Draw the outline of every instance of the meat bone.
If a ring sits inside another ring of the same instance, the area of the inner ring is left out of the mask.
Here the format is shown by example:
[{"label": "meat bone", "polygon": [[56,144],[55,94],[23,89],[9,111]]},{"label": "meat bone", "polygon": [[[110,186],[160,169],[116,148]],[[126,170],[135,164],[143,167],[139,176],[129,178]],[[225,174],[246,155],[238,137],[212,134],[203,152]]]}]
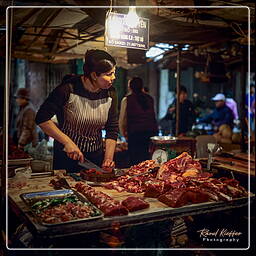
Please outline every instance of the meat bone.
[{"label": "meat bone", "polygon": [[131,176],[127,179],[130,179],[140,176],[151,173],[154,173],[158,171],[160,167],[153,167],[155,168],[151,168],[147,171],[143,173],[141,173],[134,175]]}]

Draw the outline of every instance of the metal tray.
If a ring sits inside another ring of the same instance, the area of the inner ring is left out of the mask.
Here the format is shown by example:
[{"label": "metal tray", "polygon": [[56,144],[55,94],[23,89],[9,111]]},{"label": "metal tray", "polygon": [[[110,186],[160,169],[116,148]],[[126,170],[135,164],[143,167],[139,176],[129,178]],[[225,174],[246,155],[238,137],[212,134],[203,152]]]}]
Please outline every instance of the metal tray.
[{"label": "metal tray", "polygon": [[[20,195],[21,198],[25,203],[33,214],[37,221],[41,224],[45,226],[53,226],[60,225],[68,223],[72,223],[84,221],[88,221],[103,218],[103,213],[85,197],[73,190],[69,189],[65,189],[61,190],[47,191],[38,192],[24,193]],[[47,223],[42,221],[42,220],[31,207],[36,201],[48,199],[59,198],[64,198],[71,195],[75,195],[81,202],[85,202],[89,204],[93,209],[98,210],[100,214],[97,216],[90,217],[86,218],[82,218],[69,221],[54,223]]]},{"label": "metal tray", "polygon": [[[24,165],[30,164],[30,162],[34,159],[32,158],[28,158],[24,159],[8,159],[8,166]],[[0,160],[0,165],[2,164],[2,160]]]},{"label": "metal tray", "polygon": [[177,141],[177,137],[169,136],[152,136],[154,137],[150,137],[150,138],[153,143],[160,144],[164,144],[175,143]]}]

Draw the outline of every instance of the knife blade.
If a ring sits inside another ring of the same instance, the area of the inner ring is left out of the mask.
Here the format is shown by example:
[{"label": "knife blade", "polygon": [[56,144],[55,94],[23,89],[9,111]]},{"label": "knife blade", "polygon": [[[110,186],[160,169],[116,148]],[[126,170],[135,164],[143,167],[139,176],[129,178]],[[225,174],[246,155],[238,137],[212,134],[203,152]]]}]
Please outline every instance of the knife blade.
[{"label": "knife blade", "polygon": [[106,171],[100,167],[88,160],[89,159],[84,158],[84,162],[83,163],[81,162],[78,163],[79,165],[86,168],[87,169],[95,169],[95,170],[100,172],[103,173],[108,173],[110,172]]}]

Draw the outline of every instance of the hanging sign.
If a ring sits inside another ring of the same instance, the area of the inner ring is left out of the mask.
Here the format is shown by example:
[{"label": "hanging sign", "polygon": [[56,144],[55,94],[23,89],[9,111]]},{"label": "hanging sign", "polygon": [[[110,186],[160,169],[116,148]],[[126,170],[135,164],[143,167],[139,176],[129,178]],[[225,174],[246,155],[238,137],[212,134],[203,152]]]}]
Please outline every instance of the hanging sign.
[{"label": "hanging sign", "polygon": [[132,24],[132,26],[129,25],[129,21],[127,17],[128,15],[110,12],[106,20],[105,41],[105,46],[110,46],[130,48],[145,50],[148,50],[149,46],[149,19],[139,17],[137,24]]}]

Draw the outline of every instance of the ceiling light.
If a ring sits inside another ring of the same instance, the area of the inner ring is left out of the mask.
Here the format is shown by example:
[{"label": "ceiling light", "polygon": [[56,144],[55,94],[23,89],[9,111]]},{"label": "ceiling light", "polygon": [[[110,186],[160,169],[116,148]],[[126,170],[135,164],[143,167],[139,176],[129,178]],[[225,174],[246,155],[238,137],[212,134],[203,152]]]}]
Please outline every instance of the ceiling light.
[{"label": "ceiling light", "polygon": [[111,37],[114,38],[119,39],[120,37],[121,32],[123,28],[122,19],[119,18],[115,15],[109,15],[107,19],[107,27]]},{"label": "ceiling light", "polygon": [[136,7],[134,6],[130,6],[129,9],[129,11],[126,17],[126,23],[128,27],[132,28],[136,28],[138,26],[139,22],[140,22],[139,17],[136,12]]}]

